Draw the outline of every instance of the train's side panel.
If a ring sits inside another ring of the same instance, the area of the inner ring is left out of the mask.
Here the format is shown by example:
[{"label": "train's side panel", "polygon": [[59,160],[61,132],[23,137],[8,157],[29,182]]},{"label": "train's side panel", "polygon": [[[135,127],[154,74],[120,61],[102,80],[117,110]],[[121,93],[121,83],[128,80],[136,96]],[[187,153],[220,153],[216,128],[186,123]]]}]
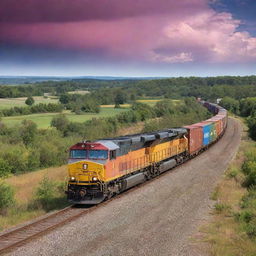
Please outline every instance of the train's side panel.
[{"label": "train's side panel", "polygon": [[138,150],[129,152],[125,155],[119,156],[117,158],[107,162],[107,164],[105,164],[105,181],[109,181],[120,177],[129,174],[129,173],[143,168],[148,166],[150,163],[148,154],[146,154],[147,148],[143,148]]},{"label": "train's side panel", "polygon": [[148,148],[150,157],[150,161],[153,163],[159,162],[165,159],[169,158],[173,156],[178,155],[184,152],[188,149],[188,142],[186,138],[181,138],[179,139],[171,140],[171,141],[155,145]]},{"label": "train's side panel", "polygon": [[213,118],[206,120],[212,122],[216,123],[215,124],[216,134],[216,136],[220,136],[221,133],[223,129],[222,126],[221,117],[213,117]]},{"label": "train's side panel", "polygon": [[212,139],[211,137],[211,133],[213,130],[213,124],[211,123],[206,123],[202,122],[200,123],[194,124],[194,126],[197,126],[202,128],[203,138],[203,147],[209,145]]},{"label": "train's side panel", "polygon": [[188,129],[188,142],[189,154],[193,155],[194,154],[198,152],[199,152],[203,145],[203,134],[202,127],[194,125],[189,125],[191,126],[185,126],[186,129]]},{"label": "train's side panel", "polygon": [[215,121],[204,121],[203,124],[204,125],[206,126],[203,126],[208,128],[204,128],[208,131],[209,131],[209,140],[207,144],[206,144],[207,146],[210,142],[211,143],[216,140],[217,136],[216,125]]},{"label": "train's side panel", "polygon": [[118,156],[117,158],[107,162],[105,165],[105,174],[104,181],[107,182],[121,177],[128,174],[144,168],[152,164],[153,163],[157,163],[187,151],[188,149],[188,140],[185,138],[176,139],[149,147],[130,152],[127,154],[122,156]]}]

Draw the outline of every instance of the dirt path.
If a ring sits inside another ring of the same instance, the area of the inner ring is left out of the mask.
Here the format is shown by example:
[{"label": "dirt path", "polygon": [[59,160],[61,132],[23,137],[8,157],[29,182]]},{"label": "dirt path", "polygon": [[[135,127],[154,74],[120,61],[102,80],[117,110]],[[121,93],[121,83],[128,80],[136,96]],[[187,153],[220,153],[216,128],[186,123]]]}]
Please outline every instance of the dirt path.
[{"label": "dirt path", "polygon": [[65,226],[38,240],[27,245],[12,253],[12,255],[62,255],[119,256],[150,255],[192,256],[206,255],[195,249],[191,237],[197,232],[198,228],[207,217],[213,202],[209,199],[210,195],[218,181],[236,152],[240,143],[241,127],[237,120],[231,119],[226,133],[222,139],[210,149],[195,159],[185,164],[149,183],[119,198],[83,217]]}]

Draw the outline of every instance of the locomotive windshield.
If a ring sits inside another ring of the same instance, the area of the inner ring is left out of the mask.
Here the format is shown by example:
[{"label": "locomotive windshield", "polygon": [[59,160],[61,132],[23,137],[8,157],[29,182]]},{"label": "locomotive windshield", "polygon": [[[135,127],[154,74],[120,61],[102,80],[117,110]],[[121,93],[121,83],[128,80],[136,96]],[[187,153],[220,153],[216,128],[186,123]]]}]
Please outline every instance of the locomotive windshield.
[{"label": "locomotive windshield", "polygon": [[70,151],[70,158],[81,159],[93,159],[97,160],[98,159],[107,159],[108,157],[108,151],[106,150],[89,150],[79,149],[75,149]]},{"label": "locomotive windshield", "polygon": [[87,154],[86,155],[86,150],[74,149],[76,150],[71,150],[70,153],[70,157],[73,158],[85,159]]},{"label": "locomotive windshield", "polygon": [[106,150],[89,150],[88,153],[88,158],[91,159],[107,159],[108,157],[108,151]]}]

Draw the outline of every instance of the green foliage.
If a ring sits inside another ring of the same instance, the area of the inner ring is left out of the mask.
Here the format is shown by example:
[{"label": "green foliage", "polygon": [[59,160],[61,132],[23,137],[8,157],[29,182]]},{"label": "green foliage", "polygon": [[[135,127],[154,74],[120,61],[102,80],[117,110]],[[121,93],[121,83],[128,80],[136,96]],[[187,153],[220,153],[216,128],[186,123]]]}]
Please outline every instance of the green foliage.
[{"label": "green foliage", "polygon": [[252,139],[255,140],[256,140],[256,116],[249,118],[247,123],[248,123],[249,130],[249,134]]},{"label": "green foliage", "polygon": [[26,147],[22,144],[12,145],[8,144],[10,145],[3,144],[5,145],[0,145],[5,149],[0,152],[0,158],[4,159],[8,166],[9,166],[8,169],[12,171],[10,172],[14,174],[25,172],[28,170],[28,156]]},{"label": "green foliage", "polygon": [[212,193],[210,198],[211,200],[215,200],[216,201],[218,199],[220,191],[219,192],[219,187],[217,187]]},{"label": "green foliage", "polygon": [[67,94],[64,94],[60,95],[60,96],[59,100],[61,104],[68,104],[69,102],[69,95]]},{"label": "green foliage", "polygon": [[100,111],[100,105],[98,101],[95,96],[90,95],[72,94],[65,94],[60,96],[60,102],[63,104],[65,104],[66,108],[77,114],[88,113],[99,113]]},{"label": "green foliage", "polygon": [[256,160],[256,150],[253,149],[251,150],[245,154],[246,158],[242,166],[242,172],[243,172],[245,176],[245,180],[243,184],[243,185],[247,187],[247,193],[243,196],[241,201],[240,203],[241,211],[235,214],[235,217],[237,221],[241,223],[241,227],[251,239],[255,239],[256,237]]},{"label": "green foliage", "polygon": [[11,174],[11,168],[7,161],[5,159],[1,158],[0,159],[0,178],[2,177],[6,177]]},{"label": "green foliage", "polygon": [[228,96],[225,97],[221,100],[220,105],[226,109],[236,114],[239,114],[239,110],[240,106],[239,105],[239,101],[234,99],[230,97],[226,97]]},{"label": "green foliage", "polygon": [[249,98],[245,98],[240,101],[241,114],[243,117],[254,116],[256,113],[256,98],[251,98],[251,97]]},{"label": "green foliage", "polygon": [[65,114],[61,114],[56,116],[52,119],[51,124],[51,126],[56,128],[58,130],[62,132],[65,132],[69,123],[69,121]]},{"label": "green foliage", "polygon": [[241,211],[235,214],[235,219],[239,222],[241,223],[241,227],[246,233],[250,238],[255,239],[256,237],[256,188],[255,186],[251,186],[248,190],[248,191],[243,197],[241,201]]},{"label": "green foliage", "polygon": [[51,181],[46,175],[40,183],[35,192],[34,205],[34,207],[38,208],[42,208],[47,211],[58,208],[62,208],[67,205],[66,199],[64,195],[64,192],[66,185],[64,182],[57,182]]},{"label": "green foliage", "polygon": [[247,209],[256,208],[256,188],[255,186],[251,186],[251,187],[247,189],[249,190],[247,192],[242,198],[240,205],[242,209],[246,209],[247,207]]},{"label": "green foliage", "polygon": [[244,186],[249,187],[255,185],[256,185],[256,161],[253,161],[247,160],[243,163],[242,168],[242,170],[245,175],[245,177]]},{"label": "green foliage", "polygon": [[23,119],[22,124],[20,131],[21,137],[23,141],[23,142],[26,146],[34,142],[36,135],[37,131],[37,127],[36,124],[29,120],[24,120]]},{"label": "green foliage", "polygon": [[0,212],[2,213],[6,212],[7,208],[15,204],[14,196],[14,192],[13,188],[9,185],[5,183],[2,181],[0,181]]},{"label": "green foliage", "polygon": [[26,105],[31,106],[33,105],[35,101],[34,100],[32,96],[30,96],[26,99],[25,103]]},{"label": "green foliage", "polygon": [[28,107],[15,107],[7,109],[4,109],[0,111],[0,116],[7,117],[7,116],[11,116],[28,115],[38,113],[46,113],[51,112],[49,113],[58,112],[62,112],[63,108],[63,105],[59,104],[49,103],[47,104],[41,103]]},{"label": "green foliage", "polygon": [[216,213],[220,214],[224,212],[228,212],[227,211],[229,212],[231,208],[229,205],[221,203],[216,203],[214,207],[216,212]]},{"label": "green foliage", "polygon": [[149,132],[161,129],[172,127],[179,127],[190,124],[198,122],[209,118],[210,114],[202,105],[198,104],[194,98],[188,98],[184,100],[184,104],[173,105],[172,101],[168,100],[163,101],[158,103],[154,108],[155,111],[158,117],[162,117],[161,119],[157,119],[151,120],[146,122],[143,132]]},{"label": "green foliage", "polygon": [[154,108],[157,116],[159,117],[164,115],[173,114],[174,114],[176,109],[173,103],[173,101],[169,100],[164,100],[157,102]]},{"label": "green foliage", "polygon": [[233,169],[228,172],[227,176],[230,178],[236,178],[239,173],[238,169],[233,168]]},{"label": "green foliage", "polygon": [[35,198],[36,202],[37,202],[39,207],[41,207],[46,210],[50,210],[52,206],[53,201],[56,195],[56,183],[50,180],[50,179],[46,177],[45,176],[41,182],[40,182],[39,186],[36,191]]},{"label": "green foliage", "polygon": [[121,90],[117,92],[115,97],[114,100],[115,105],[117,105],[124,104],[126,99],[125,95]]}]

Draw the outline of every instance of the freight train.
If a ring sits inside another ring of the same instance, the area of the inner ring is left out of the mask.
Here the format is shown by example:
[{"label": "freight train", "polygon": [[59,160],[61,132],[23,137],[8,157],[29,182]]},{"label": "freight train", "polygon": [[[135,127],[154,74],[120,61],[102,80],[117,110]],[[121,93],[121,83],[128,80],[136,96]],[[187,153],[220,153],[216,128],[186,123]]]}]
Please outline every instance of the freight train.
[{"label": "freight train", "polygon": [[155,177],[166,171],[171,169],[187,160],[196,156],[218,140],[224,133],[227,126],[227,111],[223,108],[215,104],[200,101],[215,116],[205,121],[180,128],[168,129],[149,133],[137,134],[113,138],[104,139],[92,142],[88,141],[84,141],[73,145],[70,149],[70,155],[68,163],[69,180],[68,184],[67,195],[68,201],[74,204],[97,204],[107,199],[128,189]]}]

